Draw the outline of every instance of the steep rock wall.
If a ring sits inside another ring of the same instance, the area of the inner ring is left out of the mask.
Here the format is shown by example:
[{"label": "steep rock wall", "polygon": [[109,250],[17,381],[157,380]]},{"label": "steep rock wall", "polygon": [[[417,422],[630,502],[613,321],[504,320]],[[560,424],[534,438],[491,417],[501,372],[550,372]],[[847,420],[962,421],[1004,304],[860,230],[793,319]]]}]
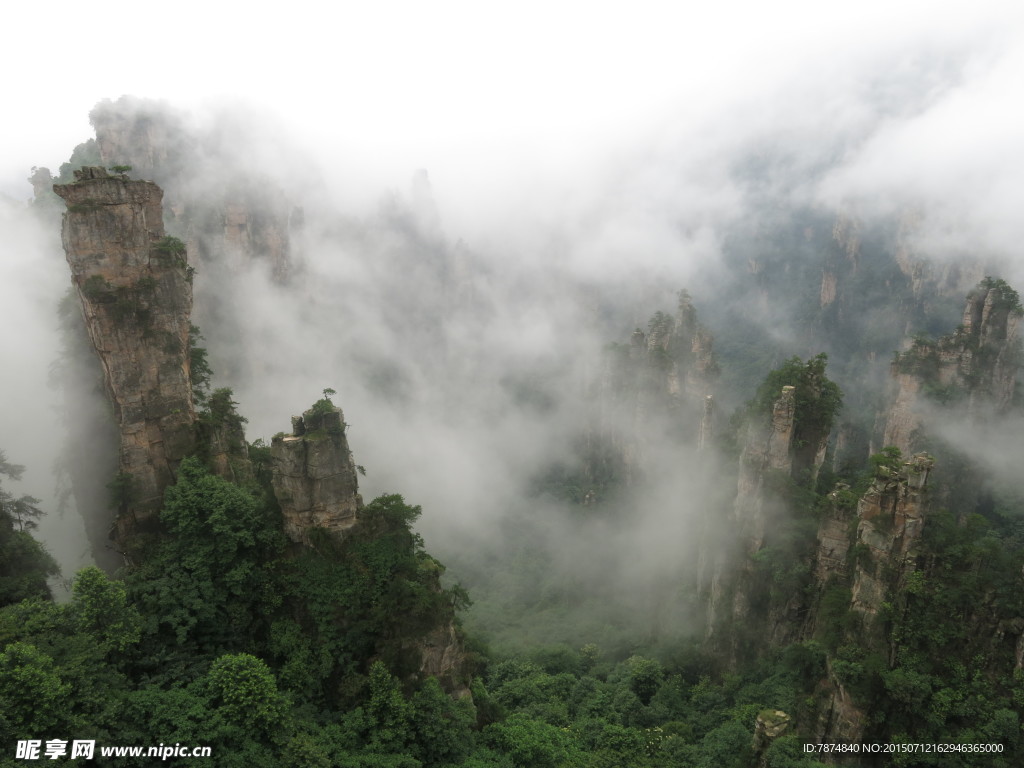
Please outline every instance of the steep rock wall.
[{"label": "steep rock wall", "polygon": [[926,516],[926,487],[935,460],[921,453],[897,469],[881,466],[871,486],[857,504],[858,524],[856,538],[857,555],[855,559],[851,607],[869,622],[877,616],[884,600],[902,588],[907,575],[915,568],[916,545],[920,539]]},{"label": "steep rock wall", "polygon": [[767,522],[766,517],[766,503],[770,503],[765,491],[765,480],[768,472],[773,471],[788,475],[793,467],[791,451],[795,419],[794,386],[785,386],[775,402],[767,425],[750,425],[740,458],[736,497],[732,512],[736,530],[747,555],[752,556],[760,550],[763,544]]},{"label": "steep rock wall", "polygon": [[272,439],[273,487],[283,515],[285,532],[293,542],[309,545],[309,529],[322,529],[339,536],[356,524],[363,502],[358,492],[357,471],[348,443],[341,409],[326,410],[311,409],[293,419],[293,434],[277,435]]},{"label": "steep rock wall", "polygon": [[418,645],[418,650],[421,655],[421,664],[419,672],[421,678],[433,677],[437,678],[443,689],[456,699],[472,696],[466,682],[467,678],[466,669],[468,665],[468,657],[460,635],[453,622],[447,622],[436,627],[422,639]]},{"label": "steep rock wall", "polygon": [[[918,549],[928,510],[927,484],[934,461],[929,455],[921,454],[894,466],[878,466],[875,479],[856,505],[856,535],[851,549],[849,529],[853,517],[845,501],[846,488],[839,487],[832,495],[831,509],[822,521],[818,535],[819,544],[814,572],[817,598],[812,604],[805,637],[814,637],[817,630],[815,624],[824,587],[847,583],[852,570],[851,611],[860,617],[859,631],[848,641],[866,649],[885,647],[890,664],[897,654],[896,640],[887,636],[878,618],[884,604],[899,605],[910,575],[918,567]],[[833,659],[828,658],[826,676],[819,687],[816,719],[813,725],[813,738],[819,741],[855,743],[863,740],[871,720],[862,703],[855,700],[833,668]]]},{"label": "steep rock wall", "polygon": [[114,101],[102,101],[90,113],[102,162],[132,165],[133,173],[156,180],[166,191],[169,214],[176,220],[195,262],[205,269],[215,265],[233,268],[254,261],[268,263],[274,276],[284,281],[292,267],[290,227],[294,206],[269,178],[252,178],[242,161],[231,167],[211,167],[209,156],[230,157],[239,152],[244,141],[236,137],[237,146],[228,145],[230,139],[214,130],[201,131],[183,114],[160,102],[126,96]]},{"label": "steep rock wall", "polygon": [[882,446],[895,446],[907,455],[921,448],[926,437],[923,428],[927,414],[948,405],[976,419],[1005,411],[1013,400],[1021,356],[1018,334],[1021,316],[1016,293],[1001,281],[985,280],[967,296],[962,323],[953,333],[934,341],[923,338],[915,339],[910,348],[897,356],[892,365],[892,405],[881,417]]},{"label": "steep rock wall", "polygon": [[[272,485],[282,513],[286,535],[299,546],[312,546],[316,531],[339,540],[359,525],[364,504],[358,491],[357,470],[347,439],[342,411],[325,400],[292,420],[292,434],[275,436],[271,443]],[[419,657],[418,675],[422,678],[436,677],[444,689],[455,698],[469,696],[468,658],[453,617],[441,616],[435,625],[409,643],[407,649]],[[429,588],[438,592],[442,589],[438,579]]]},{"label": "steep rock wall", "polygon": [[719,373],[714,353],[712,335],[697,321],[697,313],[688,294],[680,292],[676,314],[656,313],[649,323],[647,332],[636,328],[627,345],[617,347],[608,354],[591,394],[594,415],[584,438],[585,472],[592,485],[598,488],[609,479],[628,486],[637,484],[646,471],[655,451],[662,450],[667,441],[703,447],[713,435],[713,389]]},{"label": "steep rock wall", "polygon": [[[806,572],[793,564],[811,556],[805,534],[810,511],[806,499],[813,495],[835,414],[843,400],[841,391],[825,374],[826,359],[822,354],[804,363],[795,357],[770,374],[749,406],[738,465],[736,493],[730,519],[729,540],[721,550],[710,582],[701,576],[701,583],[708,583],[706,639],[732,662],[799,639],[806,616]],[[713,535],[706,535],[706,546],[714,546]],[[708,528],[709,534],[717,527],[712,523]]]},{"label": "steep rock wall", "polygon": [[[764,421],[748,424],[739,461],[736,496],[732,507],[728,540],[715,549],[720,551],[716,561],[707,564],[713,572],[709,580],[702,575],[701,581],[708,584],[706,626],[706,639],[717,645],[734,661],[741,653],[740,641],[732,628],[749,623],[758,590],[755,559],[764,546],[775,517],[784,513],[784,506],[774,490],[776,479],[791,476],[794,469],[794,436],[796,429],[795,386],[783,386]],[[788,600],[785,605],[775,606],[759,634],[770,643],[783,642],[788,631],[786,616],[799,606]],[[707,531],[716,529],[712,521]]]},{"label": "steep rock wall", "polygon": [[847,575],[847,557],[850,547],[850,528],[856,512],[845,498],[849,491],[849,485],[840,482],[834,491],[829,494],[827,506],[816,535],[818,543],[813,573],[815,582],[822,586],[834,580],[839,580]]},{"label": "steep rock wall", "polygon": [[164,489],[173,481],[178,462],[196,449],[196,415],[192,399],[188,347],[192,301],[191,272],[183,253],[164,241],[160,188],[152,183],[108,175],[103,168],[89,167],[75,173],[75,183],[53,187],[66,204],[62,238],[73,281],[80,299],[89,337],[102,365],[105,383],[120,435],[121,506],[116,521],[115,539],[123,551],[133,550],[136,537],[153,528]]}]

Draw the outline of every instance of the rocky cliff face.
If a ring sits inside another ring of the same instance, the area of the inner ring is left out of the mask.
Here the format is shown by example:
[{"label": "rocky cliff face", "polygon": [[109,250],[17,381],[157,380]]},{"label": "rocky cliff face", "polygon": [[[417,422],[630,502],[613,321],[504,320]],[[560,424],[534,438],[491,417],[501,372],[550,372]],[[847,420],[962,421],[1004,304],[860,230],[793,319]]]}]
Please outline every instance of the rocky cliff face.
[{"label": "rocky cliff face", "polygon": [[[819,356],[804,363],[794,358],[768,376],[751,405],[743,433],[737,475],[737,487],[724,546],[714,546],[720,553],[717,562],[709,563],[710,579],[701,576],[701,583],[708,583],[706,639],[725,651],[726,657],[732,660],[798,639],[807,611],[805,596],[795,572],[788,575],[793,561],[806,555],[794,546],[800,536],[791,530],[795,518],[808,512],[792,508],[794,500],[811,493],[823,464],[833,418],[842,398],[838,387],[825,376],[826,358]],[[714,531],[722,526],[710,520],[705,547],[713,547]],[[758,625],[757,633],[738,629]],[[780,385],[774,397],[771,388]]]},{"label": "rocky cliff face", "polygon": [[919,211],[907,210],[899,216],[893,255],[897,266],[908,279],[914,296],[921,298],[929,296],[960,296],[967,286],[977,283],[984,275],[984,265],[979,259],[971,255],[964,255],[955,259],[934,259],[921,252],[919,245],[920,234],[927,225],[924,218]]},{"label": "rocky cliff face", "polygon": [[698,446],[706,444],[713,433],[713,388],[718,375],[711,334],[698,322],[696,310],[687,294],[682,291],[675,316],[659,312],[649,321],[647,333],[638,328],[633,332],[628,345],[616,348],[608,356],[593,392],[595,416],[585,436],[586,473],[592,484],[599,486],[609,479],[633,486],[643,474],[652,453],[663,449],[665,440]]},{"label": "rocky cliff face", "polygon": [[[967,298],[962,324],[952,333],[935,341],[920,337],[892,363],[891,406],[883,413],[875,440],[894,448],[873,459],[876,474],[870,486],[855,503],[849,488],[840,484],[832,494],[818,529],[818,543],[813,570],[805,638],[818,637],[818,622],[824,596],[830,588],[833,602],[846,593],[848,613],[842,644],[880,656],[891,667],[897,665],[903,641],[891,623],[905,620],[909,595],[920,591],[934,573],[933,556],[924,557],[924,534],[930,510],[940,505],[956,512],[962,524],[983,499],[977,473],[964,470],[971,462],[954,441],[938,439],[936,426],[953,416],[977,427],[1011,408],[1020,356],[1017,328],[1022,314],[1018,295],[1002,281],[985,278]],[[853,697],[836,671],[838,662],[829,657],[826,678],[821,682],[813,738],[822,741],[859,741],[873,726],[865,702]],[[984,633],[1000,625],[988,604],[978,606],[970,621]],[[929,487],[935,459],[923,452],[902,458],[925,445],[939,453],[943,471]],[[1014,635],[1017,624],[1003,622]]]},{"label": "rocky cliff face", "polygon": [[[245,141],[235,136],[236,146],[223,146],[232,139],[215,131],[204,131],[191,124],[186,115],[156,101],[126,97],[99,103],[90,114],[102,163],[132,165],[133,174],[157,181],[166,192],[168,213],[182,234],[195,264],[204,269],[218,267],[237,268],[252,262],[268,264],[273,275],[283,282],[292,269],[291,234],[294,205],[269,177],[253,178],[241,162],[235,167],[212,167],[209,156],[229,157],[241,151]],[[203,314],[216,308],[203,306]]]},{"label": "rocky cliff face", "polygon": [[[312,546],[317,532],[339,540],[362,523],[360,514],[364,505],[358,490],[357,471],[347,440],[343,413],[324,399],[298,417],[292,418],[292,434],[274,436],[271,446],[273,475],[272,486],[283,516],[285,533],[297,545]],[[467,655],[453,617],[438,617],[435,625],[407,645],[407,649],[419,657],[418,676],[423,677],[435,676],[446,691],[455,698],[471,695],[467,686]],[[429,588],[441,592],[440,582],[435,580]]]},{"label": "rocky cliff face", "polygon": [[433,677],[437,678],[443,689],[456,699],[472,696],[466,682],[468,678],[466,673],[467,655],[461,638],[453,622],[447,622],[433,629],[417,646],[421,656],[421,663],[419,674],[421,678]]},{"label": "rocky cliff face", "polygon": [[[173,483],[179,462],[190,453],[202,456],[218,474],[236,483],[252,479],[241,418],[235,411],[229,390],[216,390],[204,403],[204,411],[196,413],[190,363],[191,271],[182,242],[165,236],[161,210],[162,191],[156,184],[108,174],[104,168],[88,167],[76,173],[76,183],[54,187],[67,204],[63,233],[64,245],[82,307],[89,338],[103,368],[105,383],[119,432],[119,487],[122,503],[114,525],[115,544],[126,557],[134,560],[150,536],[158,535],[158,514],[166,487]],[[348,446],[342,413],[325,399],[293,421],[292,435],[277,435],[271,444],[272,484],[284,518],[284,532],[297,544],[310,546],[313,529],[338,538],[358,524],[363,502],[358,492],[357,469]],[[413,640],[410,649],[419,654],[419,674],[437,676],[453,695],[466,695],[466,656],[450,611],[438,617],[435,625]],[[436,579],[431,586],[441,593]]]},{"label": "rocky cliff face", "polygon": [[[715,548],[719,553],[716,561],[704,562],[704,568],[710,571],[710,577],[702,576],[700,580],[708,585],[707,596],[706,639],[716,638],[725,647],[730,658],[735,659],[740,650],[737,638],[730,628],[736,623],[747,622],[751,611],[755,580],[754,558],[762,549],[773,518],[784,510],[771,488],[773,475],[789,477],[793,466],[792,448],[796,413],[794,386],[785,386],[773,404],[771,412],[764,421],[748,424],[744,444],[739,461],[736,496],[732,507],[728,537]],[[705,538],[718,528],[711,519]]]},{"label": "rocky cliff face", "polygon": [[763,547],[772,517],[782,511],[779,501],[768,487],[772,472],[788,476],[792,469],[792,445],[795,422],[794,386],[785,386],[774,403],[767,423],[748,425],[745,443],[740,456],[737,483],[737,491],[731,514],[730,537],[716,563],[709,563],[713,573],[709,581],[708,608],[706,630],[708,639],[718,635],[729,649],[730,658],[735,658],[739,651],[736,636],[726,628],[749,620],[754,580],[754,558]]},{"label": "rocky cliff face", "polygon": [[206,400],[204,410],[200,417],[199,430],[202,454],[214,473],[230,482],[244,484],[254,479],[253,469],[244,430],[245,419],[238,414],[229,389],[218,389]]},{"label": "rocky cliff face", "polygon": [[849,691],[839,678],[830,659],[826,662],[826,678],[822,682],[818,691],[819,699],[818,715],[813,725],[811,740],[821,743],[856,743],[862,741],[869,722],[868,714],[857,704]]},{"label": "rocky cliff face", "polygon": [[196,416],[192,399],[189,356],[189,319],[192,305],[191,270],[178,243],[164,238],[160,188],[152,183],[108,175],[104,168],[88,167],[76,172],[76,182],[53,187],[67,205],[63,227],[63,243],[91,342],[102,364],[105,382],[120,434],[119,462],[121,502],[116,524],[116,541],[126,553],[136,547],[138,537],[153,529],[164,489],[172,482],[178,462],[196,449]]},{"label": "rocky cliff face", "polygon": [[915,339],[910,349],[898,355],[892,365],[893,386],[892,407],[882,415],[882,446],[897,446],[905,455],[924,447],[928,438],[924,430],[926,415],[950,407],[977,420],[1006,411],[1013,399],[1022,356],[1018,334],[1021,317],[1019,296],[1002,281],[985,279],[968,295],[961,324],[954,332],[935,341],[924,338]]},{"label": "rocky cliff face", "polygon": [[285,532],[293,542],[309,545],[310,529],[321,529],[339,536],[358,523],[358,513],[364,504],[358,492],[357,472],[345,433],[345,426],[340,409],[329,407],[309,409],[299,417],[293,417],[293,434],[275,436],[272,441],[273,487],[283,515]]},{"label": "rocky cliff face", "polygon": [[813,573],[814,582],[820,589],[832,583],[843,580],[848,574],[848,563],[847,558],[851,544],[851,525],[856,516],[856,510],[851,501],[851,494],[848,484],[840,482],[829,495],[827,505],[816,535],[817,541]]},{"label": "rocky cliff face", "polygon": [[[919,564],[918,549],[929,506],[927,483],[935,460],[921,453],[906,462],[893,459],[888,464],[878,466],[872,484],[857,502],[854,515],[847,487],[839,486],[830,496],[830,507],[819,527],[813,581],[818,593],[810,604],[805,637],[815,637],[822,596],[826,588],[852,583],[850,605],[851,612],[860,617],[856,638],[850,640],[862,648],[885,648],[890,664],[897,652],[897,640],[887,636],[879,617],[884,605],[898,606],[903,602],[908,580]],[[818,692],[817,718],[813,726],[813,738],[823,742],[855,742],[863,740],[870,722],[869,713],[850,693],[834,669],[831,657]],[[857,527],[851,541],[851,525],[855,519]]]},{"label": "rocky cliff face", "polygon": [[767,425],[749,425],[744,447],[741,453],[736,498],[733,508],[735,527],[747,556],[752,557],[762,548],[767,524],[767,507],[771,502],[765,488],[766,475],[773,471],[789,475],[792,470],[792,447],[795,418],[795,399],[793,386],[785,386],[775,402]]},{"label": "rocky cliff face", "polygon": [[907,575],[914,570],[916,548],[925,522],[927,481],[935,460],[925,454],[920,454],[897,467],[879,466],[876,478],[857,506],[856,552],[851,607],[869,622],[877,616],[883,602],[903,589]]},{"label": "rocky cliff face", "polygon": [[710,395],[720,372],[714,355],[713,336],[698,321],[696,309],[687,293],[683,291],[680,295],[676,314],[668,336],[664,340],[664,348],[673,358],[672,378],[678,382],[678,390],[685,398],[698,399]]},{"label": "rocky cliff face", "polygon": [[881,446],[896,446],[903,452],[908,452],[922,440],[921,428],[923,420],[921,397],[922,382],[916,374],[903,373],[894,365],[892,371],[893,379],[891,389],[896,391],[891,405],[885,414]]}]

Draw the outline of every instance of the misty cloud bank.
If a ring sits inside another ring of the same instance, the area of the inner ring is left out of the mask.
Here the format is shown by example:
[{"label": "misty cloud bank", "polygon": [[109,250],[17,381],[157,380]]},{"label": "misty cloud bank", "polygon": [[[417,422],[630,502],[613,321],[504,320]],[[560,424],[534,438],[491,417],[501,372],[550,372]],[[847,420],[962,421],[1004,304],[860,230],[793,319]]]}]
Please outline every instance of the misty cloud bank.
[{"label": "misty cloud bank", "polygon": [[[815,244],[829,240],[837,216],[861,222],[865,236],[896,243],[932,271],[968,264],[949,278],[947,299],[955,305],[979,273],[997,272],[1019,287],[1024,281],[1018,196],[1024,176],[1018,146],[1024,120],[1015,105],[1024,62],[1011,32],[941,30],[928,39],[889,38],[854,55],[846,46],[822,68],[802,68],[787,60],[742,89],[697,91],[660,111],[659,120],[575,151],[563,163],[549,162],[543,147],[532,161],[489,180],[467,165],[404,171],[410,186],[392,190],[364,170],[349,171],[344,133],[311,147],[295,116],[236,107],[211,110],[160,106],[167,156],[149,158],[153,166],[178,163],[168,194],[193,206],[171,214],[194,222],[203,208],[258,192],[274,198],[287,224],[289,269],[285,280],[275,264],[231,252],[194,253],[197,322],[206,337],[216,385],[232,387],[251,440],[280,432],[327,387],[337,390],[357,463],[366,467],[363,496],[395,491],[425,508],[420,524],[429,548],[443,560],[476,548],[501,554],[503,532],[512,520],[556,565],[625,613],[655,611],[663,590],[695,579],[696,544],[707,512],[728,505],[730,475],[685,445],[647,434],[647,484],[620,499],[622,515],[581,522],[534,487],[553,466],[579,466],[578,440],[593,417],[592,389],[606,365],[605,346],[626,341],[657,310],[673,312],[678,290],[689,289],[701,319],[739,355],[741,340],[727,340],[738,316],[771,342],[751,371],[734,375],[719,404],[718,428],[775,361],[842,349],[841,341],[808,331],[795,308],[771,299],[755,266],[787,227],[809,243],[806,252],[779,246],[778,262],[817,271]],[[25,482],[45,476],[60,448],[55,394],[45,387],[46,369],[60,355],[54,308],[68,281],[56,233],[33,224],[16,202],[4,200],[0,299],[8,324],[0,357],[14,376],[5,376],[2,445],[12,460],[30,466]],[[81,563],[67,519],[52,514],[42,532],[67,569]],[[835,363],[877,393],[884,385],[886,360],[866,358]],[[865,332],[904,336],[897,311],[880,308],[858,320]],[[992,465],[1000,473],[1015,446],[1010,430]],[[661,619],[681,630],[689,619],[683,615]],[[45,499],[54,497],[35,484],[28,490]]]}]

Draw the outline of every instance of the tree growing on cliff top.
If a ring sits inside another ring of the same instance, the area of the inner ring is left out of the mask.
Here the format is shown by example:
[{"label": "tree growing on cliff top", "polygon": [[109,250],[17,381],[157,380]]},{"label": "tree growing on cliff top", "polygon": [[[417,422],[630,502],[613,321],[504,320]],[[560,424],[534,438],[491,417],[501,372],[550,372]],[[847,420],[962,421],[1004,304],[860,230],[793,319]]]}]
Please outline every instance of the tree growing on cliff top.
[{"label": "tree growing on cliff top", "polygon": [[820,434],[830,431],[836,415],[842,406],[843,394],[839,386],[827,378],[825,374],[828,358],[824,352],[804,362],[795,356],[768,374],[758,389],[754,399],[747,405],[750,413],[769,415],[784,386],[793,386],[795,400],[794,439],[798,441],[812,434]]},{"label": "tree growing on cliff top", "polygon": [[312,405],[311,409],[314,414],[323,414],[333,412],[335,407],[331,398],[337,391],[329,387],[322,390],[323,397]]}]

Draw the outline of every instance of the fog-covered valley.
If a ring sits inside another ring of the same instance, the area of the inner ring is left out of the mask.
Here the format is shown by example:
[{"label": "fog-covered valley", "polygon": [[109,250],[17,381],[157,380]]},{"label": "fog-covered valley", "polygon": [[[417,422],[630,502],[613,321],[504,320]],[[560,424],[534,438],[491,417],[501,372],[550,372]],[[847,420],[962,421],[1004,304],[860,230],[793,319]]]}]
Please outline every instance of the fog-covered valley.
[{"label": "fog-covered valley", "polygon": [[[346,75],[334,96],[286,94],[205,99],[140,88],[99,93],[48,142],[11,139],[22,168],[0,168],[5,371],[0,443],[7,461],[27,469],[3,476],[6,546],[27,548],[24,495],[43,513],[32,533],[60,564],[58,576],[12,547],[0,632],[0,697],[16,714],[0,724],[12,741],[85,727],[109,742],[192,740],[259,764],[447,766],[647,765],[822,765],[802,744],[910,740],[1004,745],[988,765],[1012,765],[1020,736],[1022,497],[1015,471],[1021,456],[1019,187],[1019,24],[996,6],[971,19],[954,13],[876,27],[879,10],[851,19],[817,17],[819,35],[763,19],[773,36],[709,16],[719,50],[681,27],[678,54],[662,30],[619,71],[598,55],[617,18],[596,11],[578,62],[541,71],[485,56],[492,79],[475,80],[445,52],[409,78],[385,66],[376,75],[405,105],[379,103]],[[45,718],[15,699],[4,672],[29,656],[68,687]],[[270,680],[257,719],[236,709],[223,669]],[[114,635],[83,617],[100,595],[120,622]],[[53,594],[59,602],[46,629],[20,598]],[[563,47],[520,19],[511,24],[546,57]],[[92,631],[98,655],[71,665],[74,643]],[[110,669],[103,706],[78,696]],[[903,765],[975,765],[961,749],[962,763],[902,755]],[[20,121],[45,134],[50,106]],[[159,706],[144,697],[157,690],[190,699]],[[489,123],[462,100],[503,118]],[[556,14],[550,31],[575,23]]]}]

